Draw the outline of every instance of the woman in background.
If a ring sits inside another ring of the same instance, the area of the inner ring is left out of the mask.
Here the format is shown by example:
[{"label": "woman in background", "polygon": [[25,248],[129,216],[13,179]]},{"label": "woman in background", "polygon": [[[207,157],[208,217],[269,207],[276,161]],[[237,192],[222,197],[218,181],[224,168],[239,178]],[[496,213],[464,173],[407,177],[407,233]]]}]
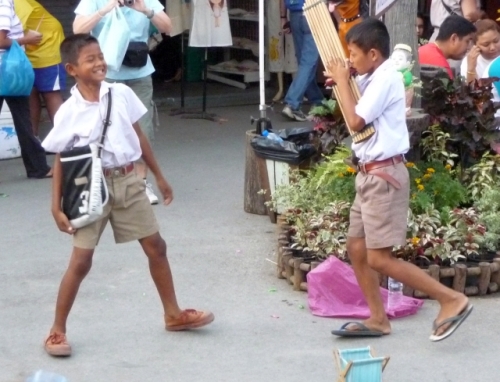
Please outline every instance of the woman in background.
[{"label": "woman in background", "polygon": [[66,83],[66,72],[62,64],[59,49],[61,43],[64,39],[64,34],[63,29],[58,20],[47,11],[44,7],[34,0],[14,0],[16,12],[21,21],[25,30],[31,30],[42,34],[42,39],[39,45],[28,45],[26,48],[26,53],[35,71],[35,83],[30,98],[30,110],[31,122],[34,135],[38,138],[40,121],[42,108],[40,95],[43,97],[50,120],[53,124],[55,114],[63,102],[61,91],[65,89]]}]

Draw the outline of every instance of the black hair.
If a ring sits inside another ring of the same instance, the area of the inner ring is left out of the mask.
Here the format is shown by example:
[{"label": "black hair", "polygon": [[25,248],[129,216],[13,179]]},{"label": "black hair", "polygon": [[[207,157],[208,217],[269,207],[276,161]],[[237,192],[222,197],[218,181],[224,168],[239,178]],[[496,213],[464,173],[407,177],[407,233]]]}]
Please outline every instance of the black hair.
[{"label": "black hair", "polygon": [[450,39],[453,34],[455,34],[461,39],[467,36],[476,32],[476,28],[473,23],[463,17],[455,15],[450,15],[444,20],[439,29],[439,32],[436,38],[437,41],[446,41]]},{"label": "black hair", "polygon": [[60,47],[60,52],[63,65],[70,63],[76,65],[78,61],[78,58],[80,50],[85,47],[92,44],[98,44],[98,40],[90,34],[74,34],[64,39]]},{"label": "black hair", "polygon": [[423,20],[425,24],[426,20],[426,19],[423,13],[419,12],[417,14],[417,18],[419,18]]},{"label": "black hair", "polygon": [[365,54],[372,49],[378,50],[384,58],[388,58],[390,55],[390,39],[388,31],[384,23],[374,18],[367,18],[349,30],[346,36],[346,42],[349,44],[356,44]]}]

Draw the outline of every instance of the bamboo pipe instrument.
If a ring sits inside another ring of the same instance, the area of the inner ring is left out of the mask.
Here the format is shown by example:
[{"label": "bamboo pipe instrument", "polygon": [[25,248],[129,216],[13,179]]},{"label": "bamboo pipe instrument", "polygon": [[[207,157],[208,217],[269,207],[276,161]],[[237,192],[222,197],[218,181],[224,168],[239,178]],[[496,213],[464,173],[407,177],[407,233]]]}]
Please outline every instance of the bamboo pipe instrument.
[{"label": "bamboo pipe instrument", "polygon": [[[328,63],[335,58],[339,58],[345,61],[346,59],[342,45],[339,36],[332,20],[325,0],[305,0],[303,11],[310,28],[324,66],[327,68]],[[346,123],[348,130],[354,142],[359,143],[365,141],[375,134],[375,130],[372,125],[368,125],[359,131],[353,131]],[[361,97],[359,88],[354,78],[350,78],[349,83],[349,87],[353,97],[357,101]],[[333,92],[343,115],[346,116],[342,107],[342,101],[336,85],[333,85]]]}]

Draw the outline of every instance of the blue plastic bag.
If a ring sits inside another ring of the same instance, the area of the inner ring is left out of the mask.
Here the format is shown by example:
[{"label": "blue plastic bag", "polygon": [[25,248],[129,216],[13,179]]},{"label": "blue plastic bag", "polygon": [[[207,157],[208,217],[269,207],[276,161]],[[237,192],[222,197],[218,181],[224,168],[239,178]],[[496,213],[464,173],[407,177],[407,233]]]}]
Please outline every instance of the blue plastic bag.
[{"label": "blue plastic bag", "polygon": [[120,9],[116,7],[107,19],[98,37],[98,40],[106,62],[109,69],[116,71],[120,70],[124,58],[130,41],[130,29],[124,15]]},{"label": "blue plastic bag", "polygon": [[15,40],[12,40],[12,45],[0,58],[1,62],[0,67],[0,96],[29,96],[32,90],[34,82],[34,71],[32,66],[24,51]]}]

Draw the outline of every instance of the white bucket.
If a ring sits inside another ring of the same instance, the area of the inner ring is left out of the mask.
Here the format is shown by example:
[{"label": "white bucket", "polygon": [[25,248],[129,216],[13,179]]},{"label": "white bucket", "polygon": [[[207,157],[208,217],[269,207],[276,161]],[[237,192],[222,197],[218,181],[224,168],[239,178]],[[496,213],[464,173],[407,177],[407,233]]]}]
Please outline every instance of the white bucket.
[{"label": "white bucket", "polygon": [[7,159],[17,158],[21,156],[21,152],[16,131],[14,127],[12,116],[8,107],[4,101],[2,109],[0,115],[0,160]]}]

